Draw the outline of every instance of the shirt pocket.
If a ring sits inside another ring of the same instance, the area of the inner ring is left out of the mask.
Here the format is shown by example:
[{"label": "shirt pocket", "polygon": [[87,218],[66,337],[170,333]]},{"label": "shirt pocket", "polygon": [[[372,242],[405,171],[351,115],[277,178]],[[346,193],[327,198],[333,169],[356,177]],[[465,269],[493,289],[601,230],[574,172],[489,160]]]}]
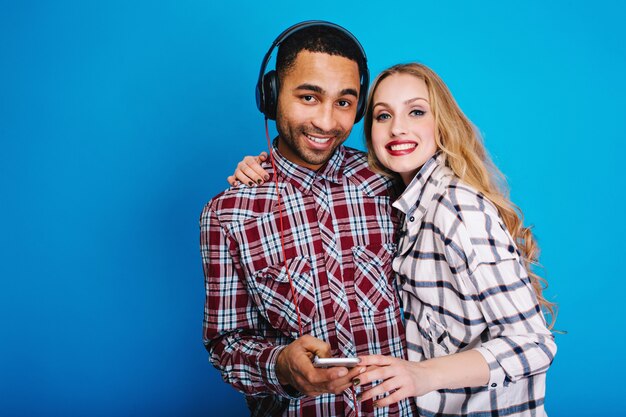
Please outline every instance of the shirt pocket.
[{"label": "shirt pocket", "polygon": [[[270,265],[255,272],[252,277],[253,281],[251,291],[262,316],[269,322],[271,326],[290,337],[297,338],[299,334],[299,328],[296,304],[299,308],[303,332],[307,324],[311,322],[316,313],[315,291],[311,274],[311,265],[310,258],[303,256],[297,256],[279,264]],[[297,303],[294,302],[294,297],[289,280],[290,275]]]},{"label": "shirt pocket", "polygon": [[356,298],[360,308],[377,311],[382,311],[394,305],[394,300],[396,295],[396,291],[392,281],[393,275],[393,271],[391,265],[391,259],[395,252],[396,246],[393,242],[380,245],[356,246],[352,248],[352,252],[354,264],[354,277]]},{"label": "shirt pocket", "polygon": [[423,343],[424,356],[428,359],[449,355],[450,351],[449,345],[450,341],[449,333],[445,326],[435,318],[435,314],[431,311],[426,310],[423,315],[419,323],[420,333]]}]

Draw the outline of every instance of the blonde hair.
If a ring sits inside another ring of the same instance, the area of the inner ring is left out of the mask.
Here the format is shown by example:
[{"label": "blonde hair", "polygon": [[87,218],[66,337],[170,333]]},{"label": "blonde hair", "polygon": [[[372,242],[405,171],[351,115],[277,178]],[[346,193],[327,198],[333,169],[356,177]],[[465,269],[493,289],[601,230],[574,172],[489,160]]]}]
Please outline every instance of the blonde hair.
[{"label": "blonde hair", "polygon": [[505,178],[491,160],[482,142],[480,135],[469,120],[463,113],[445,84],[437,74],[425,65],[417,63],[396,65],[382,72],[374,81],[369,94],[364,122],[364,130],[368,152],[368,161],[372,169],[385,175],[399,179],[399,176],[382,165],[373,151],[371,132],[373,120],[373,102],[374,94],[381,81],[394,74],[408,74],[423,80],[427,87],[436,128],[435,138],[438,149],[444,153],[446,164],[459,179],[476,189],[494,204],[520,251],[532,285],[542,310],[551,316],[550,329],[554,324],[557,312],[556,304],[548,301],[542,296],[543,289],[547,287],[547,281],[533,272],[531,266],[538,265],[539,248],[535,241],[530,227],[524,227],[522,211],[510,201]]}]

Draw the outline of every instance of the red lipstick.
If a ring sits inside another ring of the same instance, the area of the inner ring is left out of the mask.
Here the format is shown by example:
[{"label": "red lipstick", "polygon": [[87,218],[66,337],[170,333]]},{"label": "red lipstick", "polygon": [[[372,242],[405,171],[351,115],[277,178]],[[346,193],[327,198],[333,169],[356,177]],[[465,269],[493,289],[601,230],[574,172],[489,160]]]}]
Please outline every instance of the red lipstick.
[{"label": "red lipstick", "polygon": [[390,155],[395,156],[400,156],[407,155],[413,152],[417,147],[417,143],[413,141],[399,140],[395,140],[397,141],[392,141],[388,143],[385,147]]}]

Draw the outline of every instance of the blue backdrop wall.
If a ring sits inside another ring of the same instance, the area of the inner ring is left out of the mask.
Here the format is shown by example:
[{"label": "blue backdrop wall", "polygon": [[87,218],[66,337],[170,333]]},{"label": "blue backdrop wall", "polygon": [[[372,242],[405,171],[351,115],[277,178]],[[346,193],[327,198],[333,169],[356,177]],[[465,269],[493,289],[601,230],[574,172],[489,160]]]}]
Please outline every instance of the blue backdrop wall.
[{"label": "blue backdrop wall", "polygon": [[[300,5],[290,1],[270,2],[159,1],[88,1],[35,1],[3,2],[0,17],[0,205],[2,228],[0,235],[0,321],[0,414],[8,416],[237,416],[247,414],[242,397],[212,369],[202,345],[203,281],[198,244],[198,218],[203,204],[226,186],[224,179],[242,156],[264,149],[263,121],[254,104],[253,89],[261,59],[275,36],[290,24],[307,19],[327,19],[348,27],[361,41],[369,55],[372,74],[396,62],[421,61],[433,67],[446,80],[461,105],[483,133],[490,152],[510,181],[512,196],[535,226],[550,287],[546,294],[562,308],[557,327],[569,333],[557,336],[559,351],[548,378],[548,409],[551,416],[621,415],[624,332],[621,323],[625,289],[621,264],[624,221],[623,173],[626,125],[623,115],[626,67],[624,9],[618,1],[496,2],[342,2],[321,0]],[[348,144],[363,149],[361,124],[356,126]]]}]

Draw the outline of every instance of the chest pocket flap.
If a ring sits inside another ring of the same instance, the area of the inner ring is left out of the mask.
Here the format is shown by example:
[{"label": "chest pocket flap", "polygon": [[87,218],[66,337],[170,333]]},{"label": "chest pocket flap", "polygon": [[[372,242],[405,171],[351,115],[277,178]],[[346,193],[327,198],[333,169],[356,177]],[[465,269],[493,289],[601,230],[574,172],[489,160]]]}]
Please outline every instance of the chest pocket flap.
[{"label": "chest pocket flap", "polygon": [[[309,258],[305,256],[297,256],[282,263],[268,266],[259,270],[254,273],[251,291],[254,296],[255,301],[261,313],[273,327],[287,335],[296,338],[299,334],[299,330],[296,304],[299,309],[303,327],[310,323],[315,314],[316,304],[314,282],[311,275],[311,263]],[[295,303],[289,279],[289,275],[293,283],[296,301]]]},{"label": "chest pocket flap", "polygon": [[382,311],[394,304],[395,295],[395,289],[392,283],[393,272],[391,265],[391,260],[396,248],[395,244],[390,243],[379,245],[357,246],[352,248],[354,267],[355,290],[356,296],[360,306],[366,309]]}]

